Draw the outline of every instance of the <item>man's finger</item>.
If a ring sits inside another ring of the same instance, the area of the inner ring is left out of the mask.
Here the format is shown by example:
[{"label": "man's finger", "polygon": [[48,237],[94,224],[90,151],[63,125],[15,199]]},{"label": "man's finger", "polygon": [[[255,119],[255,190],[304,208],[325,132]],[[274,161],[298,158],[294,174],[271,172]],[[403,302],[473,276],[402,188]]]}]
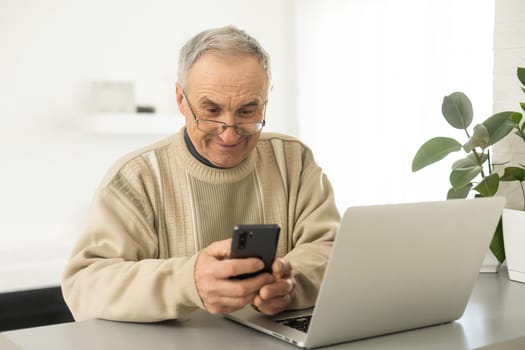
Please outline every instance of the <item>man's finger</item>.
[{"label": "man's finger", "polygon": [[231,242],[232,238],[224,240],[214,242],[205,248],[206,253],[218,259],[219,260],[225,259],[229,257],[231,253]]},{"label": "man's finger", "polygon": [[293,281],[290,279],[280,279],[274,283],[265,285],[260,289],[259,294],[262,300],[269,300],[276,297],[280,297],[292,293],[295,287]]},{"label": "man's finger", "polygon": [[277,279],[290,277],[291,275],[292,268],[290,263],[289,262],[282,259],[277,259],[273,262],[272,266],[272,270],[273,274]]},{"label": "man's finger", "polygon": [[204,285],[199,292],[207,310],[213,314],[229,313],[242,307],[249,304],[253,304],[260,288],[266,284],[273,282],[273,278],[269,273],[264,273],[252,278],[242,280],[220,279],[216,279],[213,283]]},{"label": "man's finger", "polygon": [[272,316],[276,314],[285,310],[287,306],[291,303],[292,296],[289,294],[280,297],[274,298],[269,301],[262,300],[259,296],[255,297],[253,305],[261,312],[266,315]]},{"label": "man's finger", "polygon": [[216,266],[217,270],[215,275],[219,278],[228,278],[240,275],[253,273],[261,271],[264,267],[264,263],[260,259],[254,258],[246,258],[244,259],[226,259],[219,262]]},{"label": "man's finger", "polygon": [[257,294],[263,286],[271,284],[273,282],[273,278],[270,274],[264,273],[251,278],[242,280],[228,279],[219,279],[215,281],[213,285],[208,286],[207,290],[212,291],[216,295],[222,297],[242,298],[248,295]]}]

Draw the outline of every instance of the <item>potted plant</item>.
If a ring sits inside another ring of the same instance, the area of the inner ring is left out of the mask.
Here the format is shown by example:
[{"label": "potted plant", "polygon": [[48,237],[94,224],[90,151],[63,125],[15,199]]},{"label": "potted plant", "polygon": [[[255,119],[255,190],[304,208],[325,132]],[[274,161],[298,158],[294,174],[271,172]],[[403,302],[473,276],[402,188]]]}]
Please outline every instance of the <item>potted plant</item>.
[{"label": "potted plant", "polygon": [[[481,123],[476,125],[470,130],[473,119],[473,110],[471,102],[463,92],[455,92],[443,98],[442,113],[446,121],[454,128],[464,130],[466,135],[466,142],[462,143],[450,137],[434,137],[423,144],[416,153],[412,163],[412,171],[416,172],[431,164],[441,160],[453,152],[464,151],[463,156],[453,163],[449,178],[451,186],[447,194],[447,199],[466,198],[471,194],[477,197],[488,197],[493,196],[498,192],[500,181],[518,181],[522,187],[525,180],[525,165],[504,167],[502,176],[494,170],[494,165],[491,160],[490,147],[497,143],[514,130],[516,134],[525,142],[525,124],[522,120],[522,113],[513,111],[507,111],[494,114]],[[506,259],[502,222],[500,221],[490,245],[490,250],[501,264]],[[525,91],[525,68],[517,68],[517,74],[522,86],[523,93]],[[525,211],[525,190],[522,190],[524,205]],[[521,108],[525,111],[525,103],[521,103]],[[524,245],[521,251],[525,251],[525,238]],[[523,271],[525,277],[525,265]]]},{"label": "potted plant", "polygon": [[[506,166],[503,170],[503,174],[500,178],[501,181],[518,182],[516,190],[521,193],[521,199],[515,204],[519,210],[509,209],[504,209],[503,214],[503,226],[504,242],[509,278],[516,281],[525,282],[525,186],[525,164],[517,162],[517,166]],[[522,120],[522,115],[517,113],[514,117],[515,134],[525,145],[525,120]],[[525,94],[525,68],[518,67],[517,72],[518,78],[521,84],[521,89]],[[521,111],[525,111],[525,102],[520,102]]]}]

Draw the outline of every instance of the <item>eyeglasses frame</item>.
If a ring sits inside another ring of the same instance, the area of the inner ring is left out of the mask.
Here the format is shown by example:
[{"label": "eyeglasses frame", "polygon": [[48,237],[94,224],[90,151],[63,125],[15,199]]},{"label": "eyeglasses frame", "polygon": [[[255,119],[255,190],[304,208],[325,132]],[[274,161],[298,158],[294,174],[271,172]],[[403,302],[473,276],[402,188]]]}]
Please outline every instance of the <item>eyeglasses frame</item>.
[{"label": "eyeglasses frame", "polygon": [[[190,111],[197,125],[198,130],[210,134],[215,135],[219,135],[223,133],[227,128],[233,128],[237,135],[242,136],[250,136],[258,133],[262,130],[266,123],[265,121],[266,103],[263,111],[263,120],[260,122],[244,122],[232,124],[228,124],[224,122],[206,119],[199,119],[196,115],[187,96],[186,92],[182,89],[182,94],[186,101]],[[215,133],[206,131],[199,128],[199,121],[204,121],[208,122],[215,123],[222,126],[221,132]],[[253,133],[243,133],[242,128],[238,125],[242,125],[244,124],[261,124],[259,130]]]}]

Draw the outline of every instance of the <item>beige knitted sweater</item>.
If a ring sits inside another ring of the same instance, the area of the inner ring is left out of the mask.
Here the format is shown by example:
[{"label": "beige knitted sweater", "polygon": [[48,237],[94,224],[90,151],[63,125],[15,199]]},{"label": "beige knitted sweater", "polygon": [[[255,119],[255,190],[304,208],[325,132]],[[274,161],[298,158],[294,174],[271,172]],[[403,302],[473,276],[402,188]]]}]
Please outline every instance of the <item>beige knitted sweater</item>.
[{"label": "beige knitted sweater", "polygon": [[187,150],[182,130],[171,137],[126,156],[112,167],[95,194],[84,233],[76,245],[63,275],[62,288],[65,299],[76,320],[92,318],[147,322],[184,317],[197,308],[204,308],[195,287],[193,271],[198,251],[214,241],[229,238],[235,224],[279,223],[282,227],[277,255],[291,262],[297,283],[296,297],[290,308],[302,308],[312,306],[315,300],[339,220],[331,186],[321,169],[314,161],[311,151],[294,138],[277,134],[263,133],[255,149],[241,165],[230,169],[216,169],[202,164]]}]

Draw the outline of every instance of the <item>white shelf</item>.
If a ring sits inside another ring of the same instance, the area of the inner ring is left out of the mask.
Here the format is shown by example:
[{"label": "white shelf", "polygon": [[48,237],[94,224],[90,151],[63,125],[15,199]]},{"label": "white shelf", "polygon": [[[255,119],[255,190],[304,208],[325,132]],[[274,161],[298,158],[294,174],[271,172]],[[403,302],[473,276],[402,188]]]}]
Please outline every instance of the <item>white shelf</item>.
[{"label": "white shelf", "polygon": [[132,114],[116,113],[114,114],[95,114],[84,117],[81,122],[81,128],[87,132],[99,134],[120,134],[149,135],[166,135],[171,134],[177,131],[184,125],[185,121],[184,117],[179,114]]}]

